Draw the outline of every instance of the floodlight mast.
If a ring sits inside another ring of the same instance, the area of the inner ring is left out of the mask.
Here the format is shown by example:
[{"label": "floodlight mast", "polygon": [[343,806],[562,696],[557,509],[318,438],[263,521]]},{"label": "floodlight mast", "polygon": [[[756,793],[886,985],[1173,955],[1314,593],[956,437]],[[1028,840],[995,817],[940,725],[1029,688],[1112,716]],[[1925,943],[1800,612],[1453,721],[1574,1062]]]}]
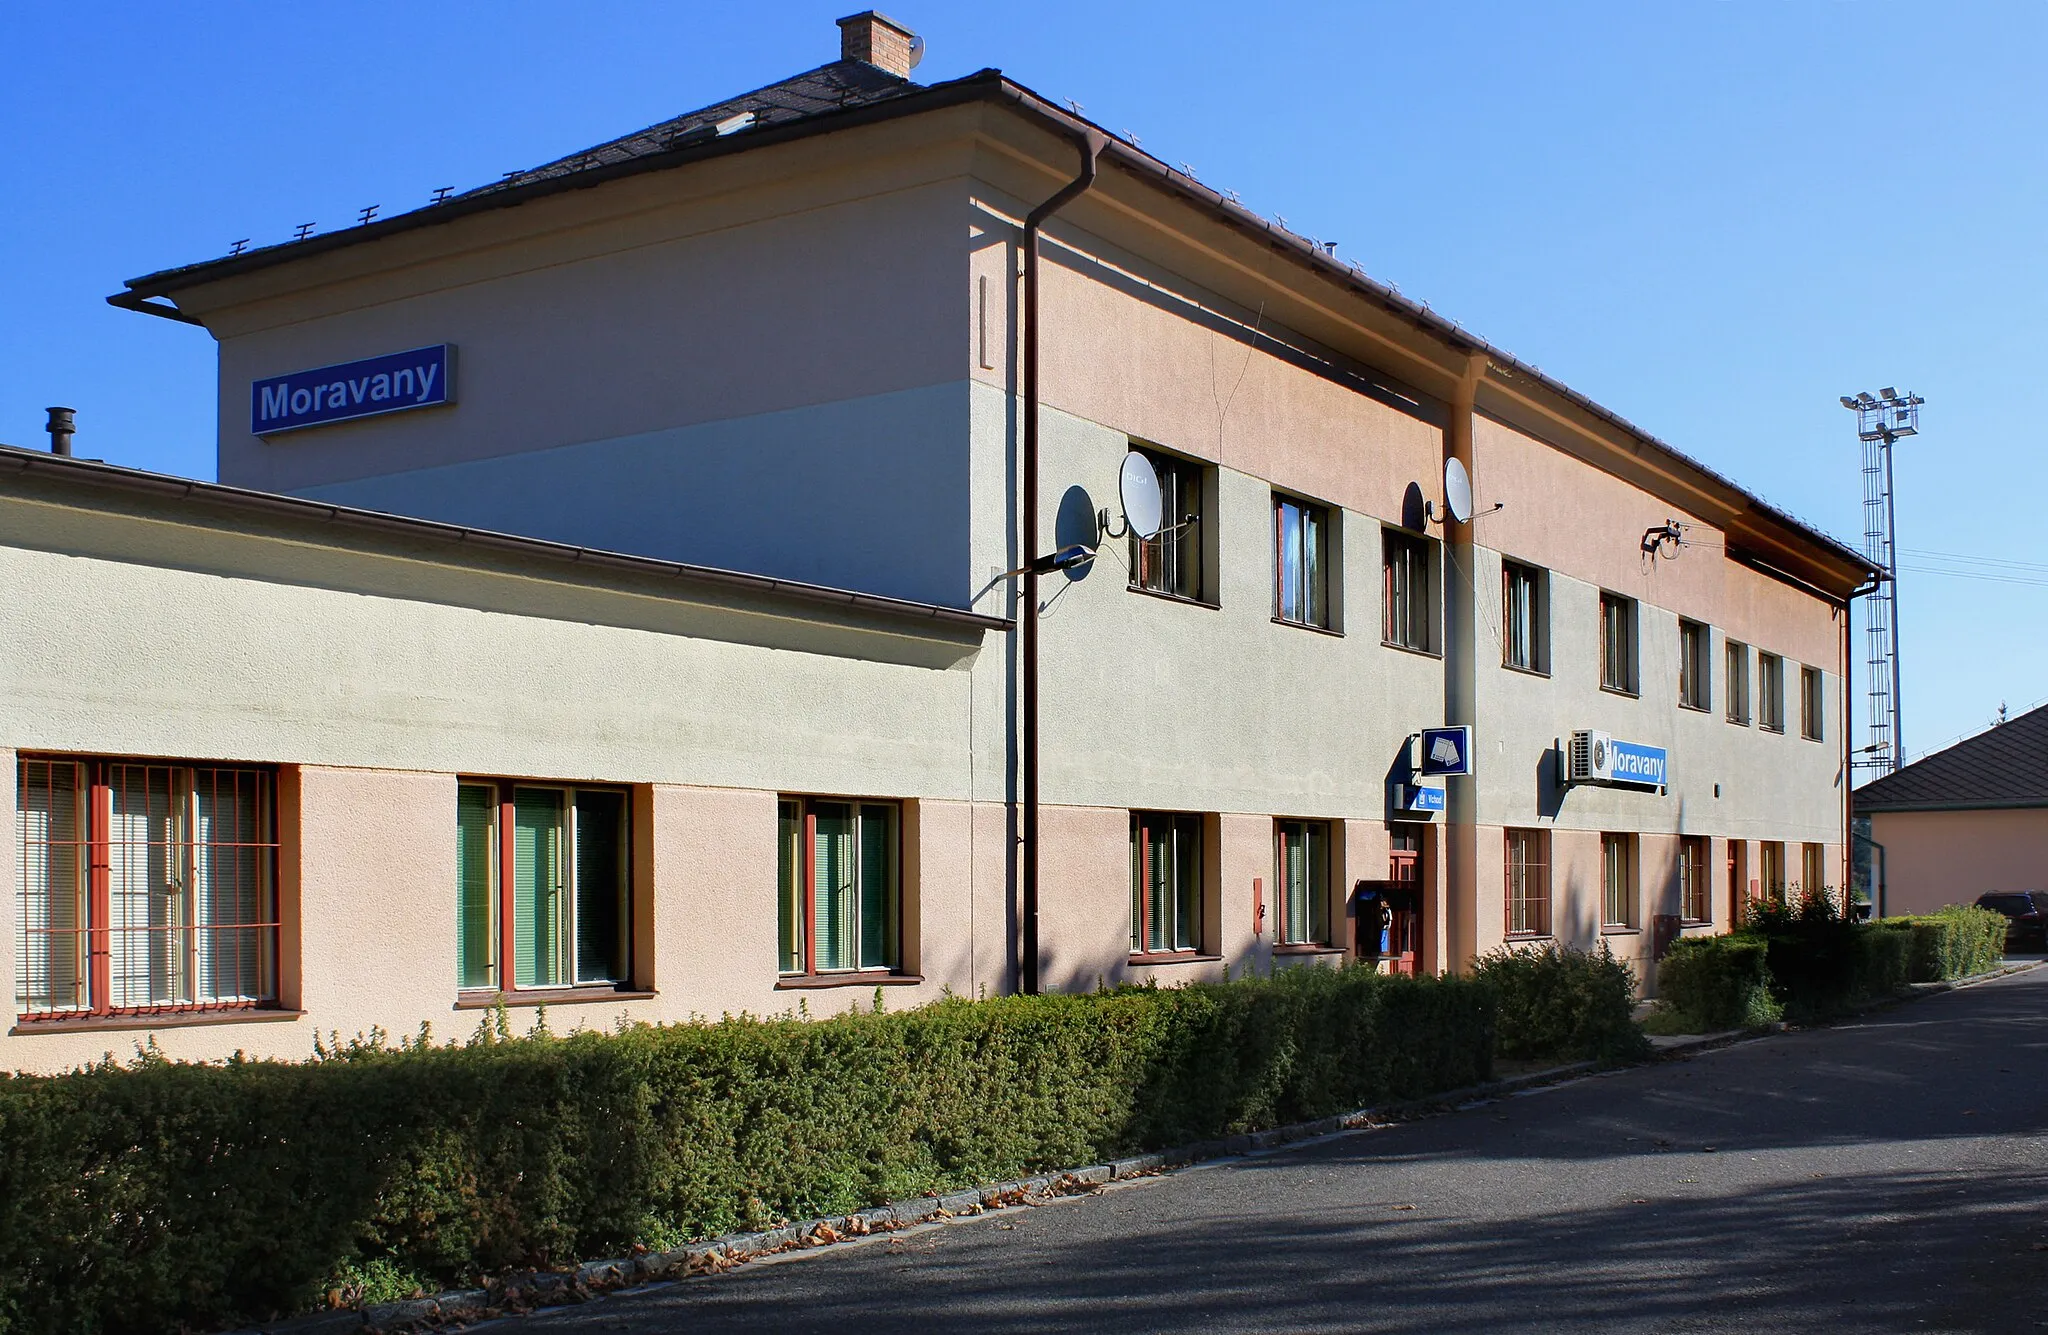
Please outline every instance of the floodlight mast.
[{"label": "floodlight mast", "polygon": [[1880,776],[1894,772],[1903,762],[1897,600],[1897,561],[1892,451],[1896,440],[1916,434],[1921,397],[1886,386],[1878,398],[1866,392],[1841,397],[1842,405],[1857,414],[1857,429],[1863,452],[1863,487],[1866,555],[1883,573],[1875,589],[1864,601],[1868,650],[1868,742],[1854,766],[1877,771]]}]

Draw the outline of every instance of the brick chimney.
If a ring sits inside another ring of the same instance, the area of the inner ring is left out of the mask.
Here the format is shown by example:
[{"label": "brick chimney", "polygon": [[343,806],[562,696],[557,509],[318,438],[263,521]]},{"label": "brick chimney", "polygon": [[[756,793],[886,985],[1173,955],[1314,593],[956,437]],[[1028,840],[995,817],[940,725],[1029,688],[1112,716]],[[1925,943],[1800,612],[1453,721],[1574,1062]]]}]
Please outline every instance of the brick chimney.
[{"label": "brick chimney", "polygon": [[894,76],[907,78],[912,68],[915,33],[875,11],[866,11],[836,21],[841,30],[842,61],[864,61]]}]

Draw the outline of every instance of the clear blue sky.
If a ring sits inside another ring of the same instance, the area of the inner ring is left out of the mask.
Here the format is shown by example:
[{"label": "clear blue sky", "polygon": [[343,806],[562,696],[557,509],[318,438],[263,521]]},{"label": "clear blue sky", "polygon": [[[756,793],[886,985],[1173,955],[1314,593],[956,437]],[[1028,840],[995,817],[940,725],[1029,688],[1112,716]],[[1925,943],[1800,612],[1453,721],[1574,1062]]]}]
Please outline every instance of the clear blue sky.
[{"label": "clear blue sky", "polygon": [[[2048,483],[2042,386],[2048,346],[2048,5],[1833,3],[1370,4],[1038,3],[1027,7],[892,0],[891,14],[928,37],[927,80],[994,66],[1226,188],[1445,313],[1827,531],[1859,542],[1857,449],[1840,393],[1897,384],[1927,396],[1922,436],[1899,454],[1901,547],[1980,559],[1970,566],[1910,555],[1901,588],[1907,748],[1917,754],[2048,695],[2048,557],[2039,536]],[[40,447],[45,404],[76,406],[83,455],[211,478],[215,419],[212,343],[205,332],[106,307],[123,278],[285,238],[299,222],[339,228],[370,202],[390,213],[767,82],[835,57],[840,3],[140,3],[77,2],[0,8],[0,48],[13,56],[0,90],[0,441]]]}]

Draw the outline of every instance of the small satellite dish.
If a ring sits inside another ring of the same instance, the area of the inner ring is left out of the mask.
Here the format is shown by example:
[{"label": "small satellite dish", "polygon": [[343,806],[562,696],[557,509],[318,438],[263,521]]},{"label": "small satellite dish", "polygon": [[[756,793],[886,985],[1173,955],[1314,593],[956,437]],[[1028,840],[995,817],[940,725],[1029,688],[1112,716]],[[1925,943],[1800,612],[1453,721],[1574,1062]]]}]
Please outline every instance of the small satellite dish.
[{"label": "small satellite dish", "polygon": [[1127,453],[1120,468],[1119,485],[1120,500],[1127,530],[1142,540],[1149,540],[1159,533],[1163,519],[1163,501],[1160,485],[1154,468],[1143,455],[1134,451]]},{"label": "small satellite dish", "polygon": [[921,35],[912,35],[909,40],[910,49],[909,56],[909,64],[911,68],[917,67],[923,58],[926,50],[926,41]]},{"label": "small satellite dish", "polygon": [[1444,481],[1446,508],[1453,519],[1460,523],[1469,523],[1473,516],[1473,498],[1469,475],[1461,462],[1456,457],[1446,461]]}]

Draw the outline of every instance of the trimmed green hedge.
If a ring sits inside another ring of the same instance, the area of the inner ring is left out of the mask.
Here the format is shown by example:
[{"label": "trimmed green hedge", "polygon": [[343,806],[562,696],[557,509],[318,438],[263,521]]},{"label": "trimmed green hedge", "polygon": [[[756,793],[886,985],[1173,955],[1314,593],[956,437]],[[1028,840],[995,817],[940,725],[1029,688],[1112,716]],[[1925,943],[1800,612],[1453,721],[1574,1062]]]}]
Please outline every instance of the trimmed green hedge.
[{"label": "trimmed green hedge", "polygon": [[1782,1018],[1782,1009],[1772,995],[1767,944],[1759,938],[1740,935],[1684,936],[1673,942],[1656,967],[1659,1007],[1676,1014],[1674,1028],[1691,1032],[1713,1032],[1766,1025]]},{"label": "trimmed green hedge", "polygon": [[1496,990],[1499,1017],[1496,1054],[1509,1059],[1565,1059],[1619,1062],[1637,1059],[1649,1053],[1648,1040],[1633,1018],[1636,984],[1632,969],[1603,948],[1598,954],[1548,943],[1542,946],[1501,946],[1476,959],[1474,977]]},{"label": "trimmed green hedge", "polygon": [[1999,967],[2007,938],[2007,919],[1995,912],[1973,906],[1948,906],[1931,914],[1881,919],[1879,926],[1908,936],[1909,977],[1912,982],[1944,981],[1967,977]]},{"label": "trimmed green hedge", "polygon": [[1753,908],[1742,934],[1765,942],[1773,992],[1788,1019],[1805,1023],[1847,1013],[1872,1001],[1901,992],[1909,982],[1910,942],[1903,934],[1844,917],[1832,898],[1813,894],[1797,905],[1769,901]]},{"label": "trimmed green hedge", "polygon": [[902,1013],[867,1012],[818,1022],[748,1019],[512,1040],[485,1027],[467,1047],[351,1043],[315,1062],[179,1065],[153,1059],[59,1077],[0,1079],[0,1333],[149,1332],[212,1327],[310,1309],[342,1278],[379,1273],[430,1286],[463,1283],[502,1268],[555,1265],[795,1218],[835,1215],[896,1198],[1300,1120],[1474,1083],[1490,1075],[1495,991],[1471,979],[1389,978],[1364,970],[1301,970],[1228,984],[937,1004]]}]

